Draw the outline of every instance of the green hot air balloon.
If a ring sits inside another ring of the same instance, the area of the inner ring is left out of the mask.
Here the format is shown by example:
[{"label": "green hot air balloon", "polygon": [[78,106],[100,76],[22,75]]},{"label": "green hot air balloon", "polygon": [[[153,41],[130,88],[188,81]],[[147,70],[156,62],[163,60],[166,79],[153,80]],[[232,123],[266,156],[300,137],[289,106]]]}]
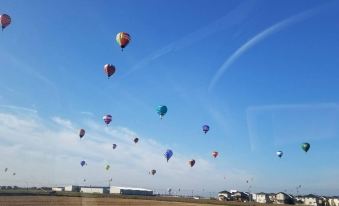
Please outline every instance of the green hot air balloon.
[{"label": "green hot air balloon", "polygon": [[301,146],[301,147],[305,152],[309,152],[308,151],[310,148],[310,144],[308,143],[303,143]]}]

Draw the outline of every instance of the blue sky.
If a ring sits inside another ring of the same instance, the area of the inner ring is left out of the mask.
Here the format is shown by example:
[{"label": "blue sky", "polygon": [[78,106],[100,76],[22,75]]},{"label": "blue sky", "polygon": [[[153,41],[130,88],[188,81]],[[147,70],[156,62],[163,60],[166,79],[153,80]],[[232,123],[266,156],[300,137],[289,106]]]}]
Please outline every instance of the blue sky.
[{"label": "blue sky", "polygon": [[[339,4],[334,1],[287,1],[275,2],[267,1],[201,1],[43,1],[10,1],[2,0],[0,12],[11,14],[12,24],[1,33],[0,44],[0,108],[3,125],[0,131],[0,141],[2,149],[13,149],[1,155],[18,161],[11,162],[13,168],[21,168],[20,155],[14,151],[21,147],[20,154],[27,157],[33,155],[25,165],[32,170],[29,176],[18,173],[16,179],[1,177],[10,184],[41,176],[29,184],[77,184],[72,173],[62,172],[62,168],[74,166],[74,171],[82,171],[78,164],[84,158],[92,165],[101,165],[106,161],[116,166],[113,181],[118,184],[160,188],[197,188],[212,191],[235,188],[247,190],[246,180],[252,178],[252,191],[285,191],[295,194],[295,186],[302,184],[304,193],[339,194],[339,187],[332,182],[339,182],[339,165],[334,163],[338,157],[339,135],[338,57],[339,47]],[[41,167],[41,158],[47,153],[44,133],[52,134],[50,141],[55,141],[55,156],[46,157],[45,162],[53,160],[52,167],[36,172],[33,168]],[[132,41],[122,53],[115,41],[115,35],[123,30],[131,34]],[[103,148],[118,140],[125,146],[124,157],[119,156],[111,157],[113,151],[108,150],[99,155]],[[162,151],[167,148],[173,149],[175,162],[170,165],[159,165],[158,158],[163,162]],[[103,72],[103,64],[114,64],[118,70],[108,81]],[[86,128],[88,149],[79,142],[76,134],[79,128]],[[97,177],[88,171],[87,178],[93,184],[103,184],[108,173]],[[168,113],[161,122],[155,109],[158,104],[168,105]],[[119,182],[123,173],[116,172],[127,168],[134,179]],[[111,114],[113,118],[110,128],[105,128],[102,119],[104,114]],[[136,135],[141,139],[140,145],[131,145],[124,138]],[[305,155],[300,148],[301,142],[311,142],[311,150]],[[158,174],[151,180],[142,170],[158,169]],[[192,158],[199,160],[191,170],[187,170],[187,161]],[[209,124],[212,130],[206,135],[202,134],[202,124]],[[213,150],[219,151],[220,156],[215,160],[210,157]],[[283,159],[278,159],[274,153],[278,150],[284,151]],[[186,179],[193,174],[197,175],[190,180],[184,181],[178,175]],[[35,144],[34,134],[41,144]],[[149,167],[144,169],[140,162]],[[39,152],[35,156],[30,151]]]}]

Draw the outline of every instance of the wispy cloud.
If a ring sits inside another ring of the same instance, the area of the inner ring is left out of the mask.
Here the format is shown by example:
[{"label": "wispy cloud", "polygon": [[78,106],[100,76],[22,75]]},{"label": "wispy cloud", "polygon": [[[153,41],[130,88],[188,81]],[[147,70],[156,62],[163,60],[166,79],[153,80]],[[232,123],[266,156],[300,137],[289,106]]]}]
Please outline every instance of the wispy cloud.
[{"label": "wispy cloud", "polygon": [[23,107],[12,105],[0,105],[0,107],[13,110],[20,110],[28,112],[37,113],[37,110],[25,107]]},{"label": "wispy cloud", "polygon": [[[193,157],[177,153],[174,148],[174,155],[168,164],[162,154],[168,148],[152,139],[140,136],[130,129],[121,127],[107,127],[94,121],[85,121],[80,124],[87,130],[84,138],[80,140],[74,128],[75,123],[59,117],[52,118],[53,125],[36,114],[27,111],[18,113],[0,112],[0,154],[3,160],[0,164],[0,168],[8,167],[11,171],[15,171],[18,175],[1,177],[2,184],[33,185],[47,185],[82,184],[83,177],[87,179],[86,184],[97,185],[106,185],[108,179],[113,178],[113,184],[120,185],[144,187],[161,189],[162,188],[205,188],[206,191],[224,189],[222,180],[224,175],[231,177],[237,175],[230,170],[225,172],[217,170],[215,164],[206,159],[197,158],[195,167],[190,168],[186,162]],[[158,173],[154,176],[149,176],[148,171],[155,168]],[[140,142],[136,145],[132,140],[134,136],[139,136]],[[88,164],[85,168],[80,166],[80,160],[86,160]],[[104,167],[107,163],[111,165],[111,170],[105,171]],[[111,149],[113,143],[118,145],[116,150]]]},{"label": "wispy cloud", "polygon": [[154,52],[148,56],[143,59],[132,67],[132,69],[124,76],[127,76],[136,71],[144,67],[153,61],[169,53],[183,49],[188,47],[198,42],[219,31],[227,29],[240,24],[244,22],[247,18],[249,12],[253,10],[253,5],[255,1],[247,1],[241,4],[232,10],[227,14],[214,22],[202,27],[195,31],[186,35],[183,37],[177,40]]},{"label": "wispy cloud", "polygon": [[210,82],[208,89],[208,91],[211,91],[225,72],[226,72],[233,63],[246,52],[254,46],[270,36],[275,33],[287,27],[302,21],[313,16],[317,13],[324,9],[324,7],[325,6],[314,9],[312,9],[305,11],[293,16],[283,20],[273,25],[258,33],[242,45],[231,55],[230,55],[217,71]]}]

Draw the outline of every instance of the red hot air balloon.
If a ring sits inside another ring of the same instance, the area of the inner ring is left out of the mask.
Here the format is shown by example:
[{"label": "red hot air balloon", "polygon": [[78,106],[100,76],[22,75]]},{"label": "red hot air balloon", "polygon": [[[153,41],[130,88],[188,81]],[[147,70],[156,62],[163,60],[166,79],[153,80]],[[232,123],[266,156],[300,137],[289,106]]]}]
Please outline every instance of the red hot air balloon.
[{"label": "red hot air balloon", "polygon": [[192,168],[195,164],[195,160],[193,159],[189,161],[189,164]]},{"label": "red hot air balloon", "polygon": [[109,79],[110,77],[111,76],[115,73],[116,69],[114,65],[110,64],[106,64],[105,66],[104,64],[104,71],[108,77]]},{"label": "red hot air balloon", "polygon": [[215,159],[218,155],[218,152],[217,151],[213,151],[212,154],[212,155]]},{"label": "red hot air balloon", "polygon": [[111,121],[112,119],[112,116],[108,114],[108,115],[103,116],[103,119],[107,126]]},{"label": "red hot air balloon", "polygon": [[80,129],[79,135],[80,139],[84,137],[85,133],[85,130],[84,129]]},{"label": "red hot air balloon", "polygon": [[124,48],[128,45],[131,40],[131,38],[129,34],[125,32],[121,32],[117,34],[116,39],[117,43],[118,43],[122,50],[123,52],[123,48]]},{"label": "red hot air balloon", "polygon": [[9,26],[11,22],[11,18],[10,16],[6,14],[2,14],[1,16],[0,14],[0,21],[2,29],[3,30],[8,26]]}]

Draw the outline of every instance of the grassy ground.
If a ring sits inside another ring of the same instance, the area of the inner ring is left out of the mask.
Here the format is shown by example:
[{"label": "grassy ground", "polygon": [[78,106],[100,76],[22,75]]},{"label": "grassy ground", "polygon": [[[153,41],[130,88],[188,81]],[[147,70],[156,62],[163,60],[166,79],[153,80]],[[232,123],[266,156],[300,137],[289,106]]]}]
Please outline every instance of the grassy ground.
[{"label": "grassy ground", "polygon": [[0,196],[0,205],[13,206],[20,206],[24,205],[27,206],[94,206],[115,205],[119,205],[126,206],[124,205],[137,206],[192,206],[196,205],[203,206],[212,206],[212,204],[198,203],[179,202],[171,201],[147,200],[137,199],[133,199],[110,197],[111,198],[105,197],[90,198],[88,197],[76,197],[54,196]]}]

